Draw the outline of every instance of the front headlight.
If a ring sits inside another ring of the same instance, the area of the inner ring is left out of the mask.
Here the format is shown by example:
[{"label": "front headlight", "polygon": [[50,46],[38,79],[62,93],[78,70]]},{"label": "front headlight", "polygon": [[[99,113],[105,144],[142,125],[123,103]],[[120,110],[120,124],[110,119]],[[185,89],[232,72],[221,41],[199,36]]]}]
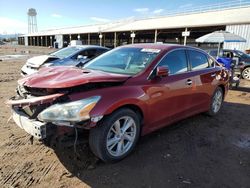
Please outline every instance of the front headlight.
[{"label": "front headlight", "polygon": [[55,104],[44,110],[38,115],[38,119],[45,122],[78,122],[89,119],[90,118],[89,114],[101,97],[99,96],[94,96],[89,98],[72,102],[61,104]]}]

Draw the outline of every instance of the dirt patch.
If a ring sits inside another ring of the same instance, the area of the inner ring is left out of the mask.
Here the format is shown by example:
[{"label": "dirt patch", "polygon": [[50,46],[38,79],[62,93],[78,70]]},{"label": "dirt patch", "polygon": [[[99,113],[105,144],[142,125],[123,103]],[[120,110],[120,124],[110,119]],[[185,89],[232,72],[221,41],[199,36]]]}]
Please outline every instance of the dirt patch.
[{"label": "dirt patch", "polygon": [[224,187],[249,187],[250,183],[250,90],[250,82],[243,80],[241,86],[238,90],[230,90],[226,98],[222,111],[218,116],[211,118],[201,114],[187,119],[173,125],[141,138],[136,150],[128,157],[119,163],[113,164],[104,164],[95,158],[88,147],[88,144],[82,140],[82,144],[77,145],[77,156],[74,152],[73,146],[67,144],[63,141],[57,142],[50,147],[48,147],[36,141],[31,145],[29,135],[15,125],[12,120],[7,124],[10,114],[10,109],[4,105],[4,101],[10,97],[15,93],[16,81],[20,76],[20,69],[27,59],[36,54],[43,54],[48,53],[51,49],[35,47],[10,46],[6,47],[0,47],[0,54],[4,55],[16,53],[23,51],[31,51],[25,59],[16,59],[12,61],[4,60],[0,62],[0,102],[2,106],[0,110],[0,187],[105,187]]}]

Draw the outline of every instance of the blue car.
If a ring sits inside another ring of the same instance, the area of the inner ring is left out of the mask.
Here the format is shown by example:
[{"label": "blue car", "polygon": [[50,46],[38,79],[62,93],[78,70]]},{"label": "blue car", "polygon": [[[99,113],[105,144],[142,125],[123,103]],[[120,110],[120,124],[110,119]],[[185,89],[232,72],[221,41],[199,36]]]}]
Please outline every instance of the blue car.
[{"label": "blue car", "polygon": [[[238,50],[224,49],[220,51],[218,59],[219,57],[223,62],[228,61],[230,61],[230,59],[232,63],[234,59],[235,64],[234,71],[235,69],[235,74],[238,75],[247,80],[250,80],[250,55]],[[207,51],[210,55],[216,58],[217,56],[217,49],[213,49]]]},{"label": "blue car", "polygon": [[31,74],[37,72],[40,68],[44,67],[53,66],[81,66],[91,59],[92,59],[109,50],[109,48],[99,46],[91,45],[75,45],[77,46],[72,46],[61,49],[48,55],[43,55],[34,57],[27,60],[26,64],[22,67],[21,72],[23,76]]}]

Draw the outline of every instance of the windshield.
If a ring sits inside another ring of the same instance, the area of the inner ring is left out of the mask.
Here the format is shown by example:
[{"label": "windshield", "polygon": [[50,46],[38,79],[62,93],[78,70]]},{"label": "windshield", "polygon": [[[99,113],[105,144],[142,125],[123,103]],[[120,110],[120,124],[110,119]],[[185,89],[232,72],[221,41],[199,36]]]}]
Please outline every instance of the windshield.
[{"label": "windshield", "polygon": [[155,58],[159,53],[161,51],[157,49],[137,48],[129,48],[125,47],[127,48],[118,48],[110,51],[96,58],[88,63],[84,68],[96,70],[100,70],[106,72],[122,74],[133,75],[137,74],[145,69]]},{"label": "windshield", "polygon": [[238,55],[242,58],[250,58],[250,56],[241,51],[238,51],[237,49],[236,54]]},{"label": "windshield", "polygon": [[66,47],[68,48],[64,48],[62,49],[57,51],[50,54],[51,55],[58,57],[58,58],[62,59],[71,55],[78,51],[79,49],[75,47]]}]

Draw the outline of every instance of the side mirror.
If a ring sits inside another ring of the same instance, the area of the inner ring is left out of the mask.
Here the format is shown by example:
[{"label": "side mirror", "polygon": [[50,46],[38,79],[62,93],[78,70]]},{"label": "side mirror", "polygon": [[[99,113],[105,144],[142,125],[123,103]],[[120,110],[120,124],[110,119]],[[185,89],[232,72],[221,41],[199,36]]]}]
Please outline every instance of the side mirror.
[{"label": "side mirror", "polygon": [[157,67],[156,74],[157,77],[165,77],[169,75],[169,69],[168,68],[164,66],[159,66],[161,67]]},{"label": "side mirror", "polygon": [[77,60],[84,60],[88,58],[87,56],[79,55],[77,56]]}]

